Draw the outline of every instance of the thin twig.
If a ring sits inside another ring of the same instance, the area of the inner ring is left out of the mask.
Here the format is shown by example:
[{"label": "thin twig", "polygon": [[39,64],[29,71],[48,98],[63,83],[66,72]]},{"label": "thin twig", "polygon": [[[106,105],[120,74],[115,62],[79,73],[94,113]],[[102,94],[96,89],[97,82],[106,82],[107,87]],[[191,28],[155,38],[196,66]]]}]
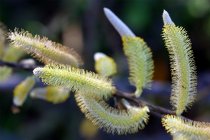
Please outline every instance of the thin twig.
[{"label": "thin twig", "polygon": [[[137,98],[132,94],[120,91],[119,89],[114,95],[114,97],[122,99],[126,99],[131,102],[139,106],[148,106],[151,114],[155,116],[160,118],[164,115],[168,114],[175,115],[175,112],[173,111],[160,106],[155,105],[146,101],[141,98]],[[34,71],[32,70],[38,66],[27,66],[23,64],[19,63],[3,62],[5,61],[0,60],[0,66],[8,66],[8,67],[20,69],[28,71]]]},{"label": "thin twig", "polygon": [[30,66],[19,63],[7,62],[0,60],[0,66],[7,66],[12,68],[21,69],[27,71],[33,71],[33,69],[34,69],[38,66]]},{"label": "thin twig", "polygon": [[134,94],[127,93],[120,91],[119,91],[115,93],[114,96],[119,98],[123,98],[128,100],[140,106],[148,106],[150,110],[151,114],[153,114],[153,115],[158,117],[162,117],[162,115],[168,114],[175,115],[175,112],[160,106],[154,105],[146,101],[141,98],[136,98],[132,95]]}]

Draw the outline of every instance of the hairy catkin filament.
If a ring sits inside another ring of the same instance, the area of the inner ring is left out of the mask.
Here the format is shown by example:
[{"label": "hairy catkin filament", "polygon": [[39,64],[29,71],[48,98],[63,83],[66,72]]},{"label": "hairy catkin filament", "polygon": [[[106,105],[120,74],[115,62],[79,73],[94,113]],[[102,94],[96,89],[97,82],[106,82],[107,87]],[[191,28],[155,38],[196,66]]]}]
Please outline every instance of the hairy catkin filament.
[{"label": "hairy catkin filament", "polygon": [[149,116],[148,114],[149,110],[147,106],[141,108],[133,107],[129,108],[126,112],[126,110],[119,110],[115,108],[111,107],[105,102],[102,100],[97,100],[93,98],[86,96],[86,93],[82,93],[80,92],[75,94],[75,97],[78,105],[87,118],[91,120],[95,125],[109,133],[116,133],[120,135],[122,134],[133,133],[137,132],[139,129],[143,129],[148,120]]},{"label": "hairy catkin filament", "polygon": [[136,90],[135,94],[138,98],[141,95],[143,87],[144,88],[149,88],[152,80],[154,68],[154,63],[152,59],[152,54],[150,49],[144,41],[144,40],[138,37],[129,37],[125,36],[122,38],[123,42],[123,49],[126,56],[127,56],[129,68],[130,81],[135,87],[136,85]]},{"label": "hairy catkin filament", "polygon": [[90,96],[101,98],[107,98],[111,96],[115,91],[116,90],[111,81],[104,77],[99,75],[92,72],[85,71],[85,70],[67,66],[65,65],[46,65],[46,66],[42,68],[38,68],[34,69],[34,73],[37,77],[41,78],[41,80],[47,84],[54,86],[62,86],[68,88],[72,91],[79,91],[87,93],[91,93]]},{"label": "hairy catkin filament", "polygon": [[186,138],[190,140],[209,140],[210,138],[210,124],[208,123],[193,121],[188,119],[182,118],[178,116],[171,115],[167,115],[162,118],[162,123],[165,128],[172,136],[180,138]]},{"label": "hairy catkin filament", "polygon": [[45,63],[46,64],[53,63],[58,64],[62,64],[71,65],[77,67],[81,65],[82,63],[81,59],[77,53],[74,50],[61,45],[61,44],[56,43],[49,40],[45,37],[42,38],[39,36],[38,35],[34,36],[31,34],[25,31],[19,31],[15,30],[14,32],[10,32],[8,36],[13,46],[21,49],[25,51],[30,54],[36,58],[40,61]]}]

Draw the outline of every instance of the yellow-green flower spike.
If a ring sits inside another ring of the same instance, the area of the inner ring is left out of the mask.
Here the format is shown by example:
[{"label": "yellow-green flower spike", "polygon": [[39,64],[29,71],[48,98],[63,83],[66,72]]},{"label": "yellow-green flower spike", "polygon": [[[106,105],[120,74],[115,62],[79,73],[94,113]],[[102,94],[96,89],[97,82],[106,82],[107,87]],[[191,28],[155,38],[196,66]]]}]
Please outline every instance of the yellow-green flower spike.
[{"label": "yellow-green flower spike", "polygon": [[28,77],[23,81],[15,87],[13,95],[14,96],[13,99],[13,104],[17,106],[22,106],[22,105],[26,99],[30,90],[32,89],[35,83],[35,79],[34,76],[29,76],[31,77]]},{"label": "yellow-green flower spike", "polygon": [[142,88],[150,88],[151,82],[153,76],[154,64],[152,58],[152,54],[150,49],[144,41],[144,40],[138,37],[129,37],[125,36],[122,38],[123,42],[123,48],[124,52],[128,59],[130,77],[130,81],[135,87],[136,85],[136,90],[135,94],[137,98],[138,97],[140,96],[142,92]]},{"label": "yellow-green flower spike", "polygon": [[190,41],[186,32],[182,27],[177,27],[172,21],[169,15],[165,10],[163,13],[164,24],[163,31],[163,37],[165,41],[166,49],[167,47],[170,57],[171,64],[172,82],[172,91],[171,102],[176,111],[176,114],[179,115],[189,107],[190,107],[194,100],[195,94],[197,91],[196,92],[197,80],[195,63],[194,61],[193,54]]},{"label": "yellow-green flower spike", "polygon": [[[16,48],[10,47],[6,47],[8,48],[4,48],[4,53],[2,57],[2,60],[8,62],[17,62],[24,54],[25,53],[20,50]],[[12,69],[10,67],[4,66],[0,66],[0,81],[4,81],[8,79],[11,75],[12,73]]]},{"label": "yellow-green flower spike", "polygon": [[46,64],[52,63],[61,64],[71,65],[77,67],[81,65],[83,63],[82,62],[78,54],[72,49],[70,49],[61,45],[61,44],[56,43],[49,40],[45,37],[41,38],[41,37],[37,35],[35,36],[31,36],[33,35],[29,33],[24,31],[17,32],[19,31],[15,30],[14,32],[10,32],[8,36],[11,41],[12,45],[18,48],[22,49],[28,53],[35,57],[40,61],[45,63]]},{"label": "yellow-green flower spike", "polygon": [[116,29],[122,38],[124,47],[123,47],[125,55],[128,57],[128,61],[130,73],[130,83],[137,87],[136,88],[135,94],[137,98],[138,97],[140,96],[142,92],[142,88],[149,88],[152,79],[154,66],[152,58],[152,54],[149,47],[147,45],[141,38],[135,36],[135,34],[130,30],[128,26],[119,19],[112,11],[107,8],[104,8],[104,12],[106,16],[115,29]]},{"label": "yellow-green flower spike", "polygon": [[178,137],[179,138],[190,140],[209,140],[210,138],[210,124],[208,123],[194,121],[187,119],[182,118],[177,116],[171,115],[167,115],[162,118],[162,123],[165,128],[170,134],[176,138]]},{"label": "yellow-green flower spike", "polygon": [[95,69],[97,73],[101,75],[106,76],[108,77],[113,75],[116,74],[117,70],[117,67],[115,62],[112,58],[108,56],[103,53],[98,52],[94,54],[95,65]]},{"label": "yellow-green flower spike", "polygon": [[119,110],[109,106],[109,105],[102,100],[98,101],[93,98],[86,96],[87,93],[80,93],[80,92],[75,94],[75,96],[77,103],[81,110],[89,120],[91,120],[97,127],[101,128],[107,132],[110,133],[115,133],[119,135],[125,134],[138,132],[138,130],[143,129],[148,120],[149,116],[148,114],[149,110],[146,106],[142,108],[132,107],[127,110]]},{"label": "yellow-green flower spike", "polygon": [[11,75],[12,73],[12,69],[10,67],[4,66],[0,66],[0,82],[3,81],[7,80]]},{"label": "yellow-green flower spike", "polygon": [[111,81],[104,77],[96,74],[92,72],[88,72],[82,69],[80,69],[64,65],[48,65],[42,68],[38,68],[34,69],[33,73],[38,77],[42,79],[41,80],[47,84],[54,86],[60,86],[68,88],[72,91],[79,91],[87,93],[92,93],[91,96],[99,97],[100,98],[105,97],[110,97],[115,91],[115,87],[113,86]]},{"label": "yellow-green flower spike", "polygon": [[21,50],[15,47],[9,46],[6,50],[3,56],[2,60],[8,62],[16,62],[22,57],[26,54]]},{"label": "yellow-green flower spike", "polygon": [[31,91],[30,96],[30,97],[40,99],[56,104],[64,102],[69,98],[70,94],[70,90],[66,88],[60,87],[49,86],[41,88],[36,88]]}]

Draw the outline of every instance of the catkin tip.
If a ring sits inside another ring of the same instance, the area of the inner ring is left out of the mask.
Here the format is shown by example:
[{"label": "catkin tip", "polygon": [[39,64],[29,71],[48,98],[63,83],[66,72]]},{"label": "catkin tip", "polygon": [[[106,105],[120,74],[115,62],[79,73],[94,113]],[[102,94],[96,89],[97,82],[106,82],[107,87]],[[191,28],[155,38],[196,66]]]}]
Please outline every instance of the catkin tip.
[{"label": "catkin tip", "polygon": [[106,14],[111,11],[110,10],[110,9],[105,7],[103,9],[105,14]]},{"label": "catkin tip", "polygon": [[163,14],[162,14],[164,25],[169,24],[170,25],[174,25],[174,23],[166,10],[163,10]]},{"label": "catkin tip", "polygon": [[40,67],[38,67],[33,70],[33,74],[36,76],[40,76],[42,68]]},{"label": "catkin tip", "polygon": [[106,55],[104,53],[98,52],[94,54],[94,60],[96,61],[100,59],[101,58],[105,57]]}]

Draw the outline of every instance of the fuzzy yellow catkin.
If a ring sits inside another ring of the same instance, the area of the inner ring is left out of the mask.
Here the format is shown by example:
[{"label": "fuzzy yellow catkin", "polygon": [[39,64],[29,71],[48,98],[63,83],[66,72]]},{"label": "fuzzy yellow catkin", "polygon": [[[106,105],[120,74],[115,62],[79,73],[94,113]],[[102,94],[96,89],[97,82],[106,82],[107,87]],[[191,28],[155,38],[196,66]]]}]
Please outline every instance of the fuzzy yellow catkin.
[{"label": "fuzzy yellow catkin", "polygon": [[10,46],[6,48],[5,52],[3,56],[2,60],[8,62],[16,62],[22,57],[26,54],[21,50],[15,47],[12,47],[10,43]]},{"label": "fuzzy yellow catkin", "polygon": [[42,67],[37,68],[33,70],[34,75],[40,78],[45,83],[54,86],[60,86],[68,88],[72,91],[79,91],[88,93],[92,93],[89,95],[96,97],[102,98],[106,98],[110,97],[114,93],[116,89],[115,88],[112,84],[111,80],[99,75],[92,72],[85,71],[85,70],[72,67],[65,65],[45,65],[47,66],[40,68]]},{"label": "fuzzy yellow catkin", "polygon": [[127,110],[119,110],[110,106],[105,102],[102,100],[97,100],[91,97],[85,96],[88,94],[86,93],[82,93],[80,92],[75,94],[75,97],[78,105],[87,118],[91,120],[93,124],[109,133],[117,134],[119,135],[131,133],[134,133],[141,129],[143,129],[148,120],[149,116],[148,114],[149,110],[147,106],[141,108],[139,107],[131,107]]},{"label": "fuzzy yellow catkin", "polygon": [[121,36],[123,41],[123,49],[126,56],[127,56],[129,68],[130,81],[131,85],[132,83],[136,88],[135,94],[138,98],[142,93],[143,88],[150,88],[151,82],[153,76],[154,66],[152,58],[152,54],[149,47],[147,45],[144,41],[144,40],[139,37],[136,37],[136,36],[126,24],[109,9],[108,8],[104,8],[104,12],[106,16],[109,21]]},{"label": "fuzzy yellow catkin", "polygon": [[106,76],[108,77],[113,75],[116,74],[117,70],[117,67],[115,62],[112,58],[108,56],[103,53],[99,52],[98,52],[94,54],[95,65],[95,69],[97,73],[101,75]]},{"label": "fuzzy yellow catkin", "polygon": [[[4,48],[4,53],[2,59],[3,61],[8,62],[17,62],[24,54],[25,53],[20,50],[16,48],[10,47],[6,47],[8,48]],[[5,66],[0,66],[0,81],[4,81],[8,79],[11,76],[12,72],[12,68]]]},{"label": "fuzzy yellow catkin", "polygon": [[162,119],[162,123],[165,128],[170,134],[176,138],[176,137],[185,139],[194,140],[209,140],[210,138],[210,124],[202,122],[194,121],[177,116],[171,115],[165,115]]},{"label": "fuzzy yellow catkin", "polygon": [[141,95],[143,87],[144,88],[150,88],[153,75],[154,67],[154,63],[152,59],[152,54],[150,49],[144,41],[144,40],[138,37],[134,37],[124,36],[123,38],[122,36],[123,44],[123,49],[126,56],[127,56],[129,68],[130,73],[129,71],[130,78],[129,76],[130,81],[136,88],[135,94],[138,98]]},{"label": "fuzzy yellow catkin", "polygon": [[70,94],[70,90],[66,88],[61,87],[47,86],[48,87],[37,88],[33,89],[30,94],[30,97],[40,99],[56,104],[64,102],[69,98]]},{"label": "fuzzy yellow catkin", "polygon": [[25,51],[30,54],[36,58],[40,61],[45,63],[46,64],[52,63],[61,64],[71,65],[77,67],[81,65],[82,63],[81,59],[77,53],[74,50],[61,45],[61,44],[56,43],[49,40],[45,37],[41,38],[40,36],[36,35],[34,36],[28,32],[24,31],[19,31],[15,30],[14,32],[10,32],[8,36],[8,37],[11,41],[12,45]]},{"label": "fuzzy yellow catkin", "polygon": [[195,62],[194,63],[193,53],[191,48],[191,44],[186,31],[181,27],[177,27],[172,21],[169,15],[165,10],[163,13],[164,26],[163,29],[163,37],[165,41],[165,45],[168,50],[170,59],[172,80],[172,91],[171,102],[176,111],[176,114],[179,115],[189,107],[191,106],[195,99],[195,94],[197,91],[196,87],[197,85],[197,80]]},{"label": "fuzzy yellow catkin", "polygon": [[0,66],[0,82],[3,81],[7,80],[11,75],[12,73],[12,69],[10,67],[4,66]]},{"label": "fuzzy yellow catkin", "polygon": [[32,89],[35,83],[35,79],[34,76],[29,76],[31,77],[28,77],[23,81],[16,86],[13,93],[13,104],[17,106],[22,106],[22,105],[26,99],[30,90]]}]

